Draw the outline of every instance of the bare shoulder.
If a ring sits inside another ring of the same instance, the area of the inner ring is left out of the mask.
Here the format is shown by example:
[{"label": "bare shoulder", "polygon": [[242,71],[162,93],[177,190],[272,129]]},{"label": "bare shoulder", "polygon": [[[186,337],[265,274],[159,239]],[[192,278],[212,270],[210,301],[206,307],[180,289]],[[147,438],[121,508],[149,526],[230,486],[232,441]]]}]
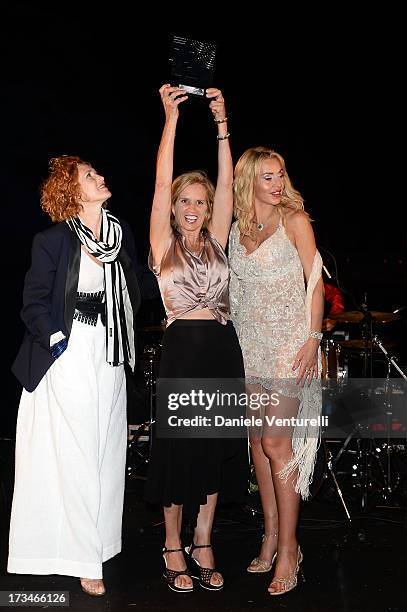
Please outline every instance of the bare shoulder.
[{"label": "bare shoulder", "polygon": [[286,229],[291,232],[296,233],[302,231],[311,229],[311,225],[308,214],[302,210],[291,210],[285,214],[285,221]]}]

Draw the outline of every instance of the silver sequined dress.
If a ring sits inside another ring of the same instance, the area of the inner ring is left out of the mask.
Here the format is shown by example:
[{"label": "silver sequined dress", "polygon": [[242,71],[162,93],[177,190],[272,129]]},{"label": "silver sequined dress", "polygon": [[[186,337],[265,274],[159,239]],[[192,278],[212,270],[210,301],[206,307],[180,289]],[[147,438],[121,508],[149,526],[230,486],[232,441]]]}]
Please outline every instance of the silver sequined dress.
[{"label": "silver sequined dress", "polygon": [[[320,382],[314,380],[310,387],[301,388],[295,383],[298,373],[291,369],[297,353],[309,336],[311,320],[311,307],[313,291],[321,275],[322,261],[320,254],[316,251],[310,276],[306,288],[303,269],[297,250],[288,237],[281,221],[275,232],[260,244],[256,250],[249,254],[240,242],[239,226],[237,220],[232,226],[229,242],[230,286],[231,316],[236,329],[243,353],[247,383],[259,384],[266,389],[276,391],[288,397],[297,397],[299,401],[298,418],[315,417],[321,413],[322,400]],[[293,459],[283,471],[282,477],[287,477],[295,468],[300,469],[296,489],[305,499],[309,494],[309,488],[319,441],[319,428],[309,427],[293,430]]]}]

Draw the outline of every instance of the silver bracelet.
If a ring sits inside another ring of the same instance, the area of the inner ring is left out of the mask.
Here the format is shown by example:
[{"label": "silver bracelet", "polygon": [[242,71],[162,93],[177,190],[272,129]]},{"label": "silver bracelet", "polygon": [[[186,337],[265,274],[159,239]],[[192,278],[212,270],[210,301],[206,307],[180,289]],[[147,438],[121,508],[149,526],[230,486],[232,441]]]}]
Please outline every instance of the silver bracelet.
[{"label": "silver bracelet", "polygon": [[316,340],[321,340],[323,337],[323,333],[321,332],[314,331],[310,331],[309,336],[311,338],[318,339]]}]

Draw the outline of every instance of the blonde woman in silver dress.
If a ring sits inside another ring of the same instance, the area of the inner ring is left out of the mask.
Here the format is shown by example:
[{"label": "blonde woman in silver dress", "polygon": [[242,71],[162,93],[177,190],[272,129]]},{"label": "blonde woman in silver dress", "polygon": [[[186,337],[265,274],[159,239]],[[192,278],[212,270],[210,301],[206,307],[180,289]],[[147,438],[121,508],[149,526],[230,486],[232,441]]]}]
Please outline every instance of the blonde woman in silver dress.
[{"label": "blonde woman in silver dress", "polygon": [[299,419],[290,427],[266,426],[266,417],[314,417],[320,413],[322,403],[318,376],[320,369],[320,344],[324,301],[321,273],[322,263],[308,215],[304,210],[302,197],[292,186],[281,155],[263,146],[246,150],[236,165],[234,187],[236,220],[232,227],[229,244],[231,314],[243,352],[248,393],[265,393],[271,402],[262,411],[263,425],[261,430],[252,428],[250,432],[251,451],[264,513],[264,532],[260,553],[247,568],[250,573],[270,572],[275,560],[274,577],[268,589],[271,595],[282,595],[297,586],[297,574],[303,557],[296,536],[300,497],[307,499],[319,440],[319,428],[299,427]]}]

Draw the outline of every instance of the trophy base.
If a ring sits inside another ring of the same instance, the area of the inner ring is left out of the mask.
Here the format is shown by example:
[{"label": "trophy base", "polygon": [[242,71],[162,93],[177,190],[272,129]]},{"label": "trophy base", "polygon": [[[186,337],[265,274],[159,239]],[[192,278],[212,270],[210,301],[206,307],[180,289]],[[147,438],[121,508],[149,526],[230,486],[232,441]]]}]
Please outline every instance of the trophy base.
[{"label": "trophy base", "polygon": [[189,94],[201,97],[205,97],[205,88],[201,88],[187,85],[183,84],[177,84],[178,87],[183,89]]}]

